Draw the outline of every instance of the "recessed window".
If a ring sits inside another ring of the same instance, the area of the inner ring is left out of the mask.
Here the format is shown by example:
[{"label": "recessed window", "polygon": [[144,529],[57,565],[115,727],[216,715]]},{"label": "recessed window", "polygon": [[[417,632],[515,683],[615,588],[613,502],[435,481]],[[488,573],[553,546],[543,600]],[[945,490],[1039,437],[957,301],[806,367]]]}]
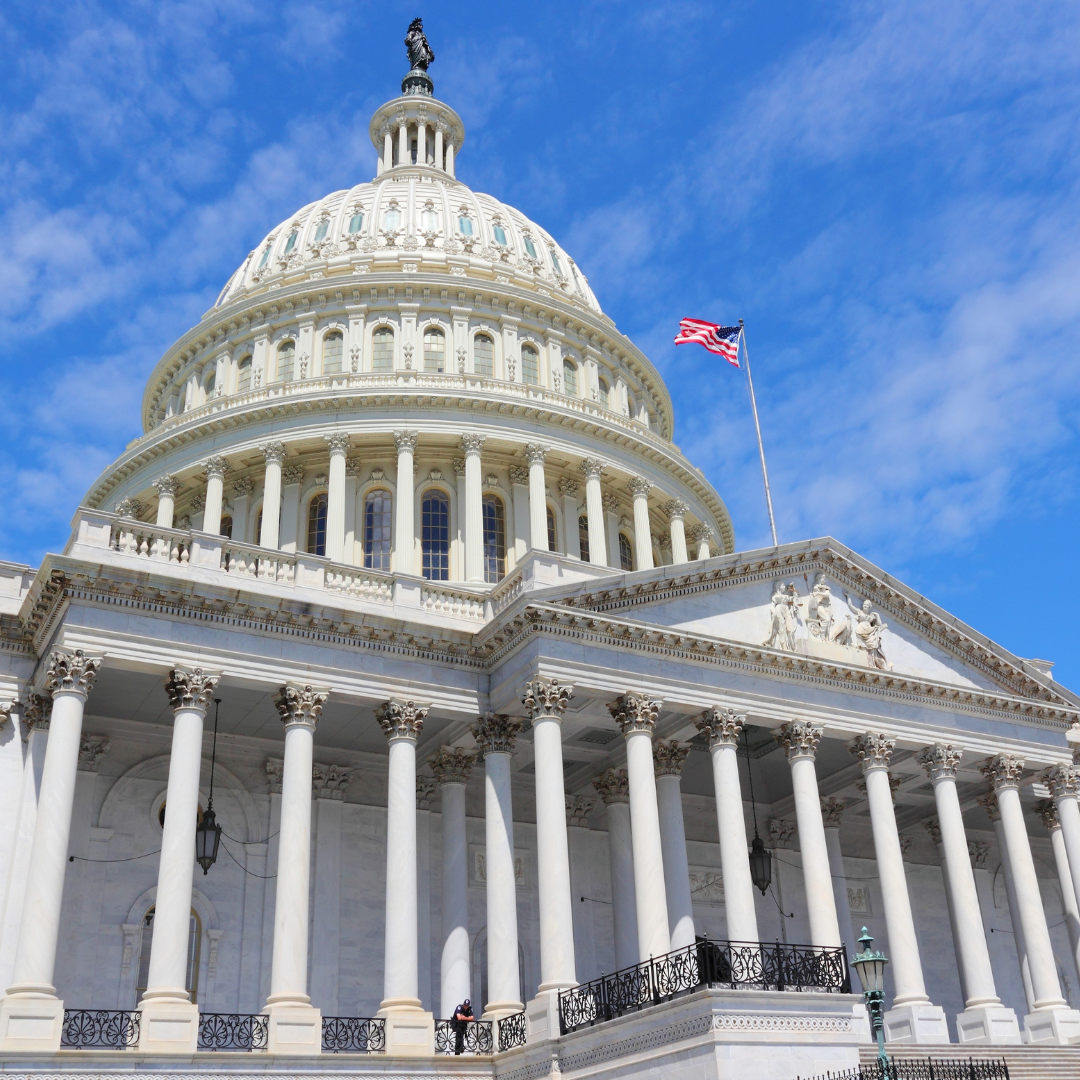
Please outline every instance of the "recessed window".
[{"label": "recessed window", "polygon": [[496,224],[493,227],[493,234],[497,245],[505,247],[507,244],[507,239],[505,231],[502,226]]},{"label": "recessed window", "polygon": [[341,332],[334,330],[325,335],[323,345],[323,374],[331,374],[340,373],[342,369],[343,345],[343,336]]},{"label": "recessed window", "polygon": [[464,237],[472,237],[474,233],[473,223],[470,217],[466,216],[459,216],[458,221],[459,230]]},{"label": "recessed window", "polygon": [[620,565],[622,570],[628,572],[633,570],[633,559],[632,546],[630,541],[624,533],[620,533],[618,538],[619,546]]},{"label": "recessed window", "polygon": [[393,371],[394,334],[392,329],[388,327],[380,327],[374,333],[373,338],[372,361],[372,370],[376,372]]},{"label": "recessed window", "polygon": [[209,399],[214,397],[216,386],[216,371],[211,371],[207,378],[204,386],[206,398]]},{"label": "recessed window", "polygon": [[548,546],[548,550],[553,552],[558,550],[557,544],[556,525],[556,520],[553,508],[549,505],[546,509],[546,515]]},{"label": "recessed window", "polygon": [[384,215],[384,228],[391,231],[399,229],[401,224],[401,213],[399,209],[391,208],[386,211]]},{"label": "recessed window", "polygon": [[233,518],[226,514],[222,516],[219,528],[219,534],[224,537],[232,539],[233,529]]},{"label": "recessed window", "polygon": [[237,391],[241,393],[249,391],[251,386],[252,368],[252,357],[248,355],[240,359],[238,366],[238,374]]},{"label": "recessed window", "polygon": [[390,571],[391,545],[391,496],[389,491],[382,489],[375,489],[366,495],[364,505],[363,555],[365,568],[386,571]]},{"label": "recessed window", "polygon": [[326,555],[326,533],[328,500],[327,493],[323,492],[313,497],[308,506],[307,540],[306,549],[308,553],[322,556]]},{"label": "recessed window", "polygon": [[563,274],[560,261],[554,249],[550,249],[552,264],[556,274],[561,278]]},{"label": "recessed window", "polygon": [[[201,934],[201,924],[197,913],[192,908],[189,923],[189,936],[186,961],[186,988],[192,1003],[197,1003],[199,956],[199,950]],[[155,907],[151,907],[146,913],[143,920],[135,994],[135,1005],[137,1006],[147,988],[152,944]]]},{"label": "recessed window", "polygon": [[284,254],[288,255],[294,250],[298,235],[298,231],[294,230],[288,237],[284,250]]},{"label": "recessed window", "polygon": [[578,525],[580,556],[582,560],[586,562],[590,560],[588,520],[586,515],[580,515],[578,521]]},{"label": "recessed window", "polygon": [[421,212],[421,227],[424,232],[433,232],[437,230],[438,226],[438,220],[437,215],[434,209],[426,208]]},{"label": "recessed window", "polygon": [[494,344],[492,338],[484,334],[478,334],[474,339],[474,373],[483,377],[493,377],[494,371]]},{"label": "recessed window", "polygon": [[535,246],[531,238],[526,234],[523,239],[525,248],[529,256],[534,259],[537,257]]},{"label": "recessed window", "polygon": [[564,391],[567,396],[578,396],[578,381],[577,366],[573,361],[564,359],[563,364],[563,371]]},{"label": "recessed window", "polygon": [[522,371],[522,381],[527,384],[539,384],[539,359],[537,351],[531,346],[525,345],[521,349]]},{"label": "recessed window", "polygon": [[265,247],[259,261],[257,269],[261,270],[266,266],[273,246],[272,241],[265,246]]},{"label": "recessed window", "polygon": [[350,235],[358,233],[362,230],[364,222],[364,215],[362,211],[358,211],[353,213],[350,219],[348,227],[348,231]]},{"label": "recessed window", "polygon": [[602,378],[598,379],[599,400],[602,407],[606,408],[610,408],[610,391],[608,383]]},{"label": "recessed window", "polygon": [[445,373],[445,336],[441,329],[430,327],[425,330],[423,339],[424,355],[424,371],[432,373]]},{"label": "recessed window", "polygon": [[449,580],[449,500],[445,493],[437,489],[431,489],[424,494],[422,501],[422,576],[429,580]]},{"label": "recessed window", "polygon": [[314,235],[314,242],[317,243],[325,239],[329,228],[329,219],[325,218],[319,222]]},{"label": "recessed window", "polygon": [[483,499],[483,535],[485,578],[486,583],[496,583],[504,577],[506,568],[505,513],[503,500],[493,495],[485,495]]},{"label": "recessed window", "polygon": [[295,353],[295,341],[287,340],[279,344],[277,356],[277,382],[290,381],[293,377]]}]

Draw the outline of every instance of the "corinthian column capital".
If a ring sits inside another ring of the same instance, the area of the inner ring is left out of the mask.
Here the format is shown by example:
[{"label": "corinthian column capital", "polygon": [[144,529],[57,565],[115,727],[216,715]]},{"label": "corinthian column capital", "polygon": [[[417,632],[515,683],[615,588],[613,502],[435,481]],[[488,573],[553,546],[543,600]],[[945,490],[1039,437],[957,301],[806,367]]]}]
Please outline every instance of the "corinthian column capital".
[{"label": "corinthian column capital", "polygon": [[843,813],[846,808],[846,802],[833,796],[821,798],[820,803],[824,828],[840,829]]},{"label": "corinthian column capital", "polygon": [[525,724],[522,720],[505,715],[486,712],[471,726],[471,731],[478,745],[481,757],[485,757],[489,754],[500,753],[513,754],[516,744],[516,739]]},{"label": "corinthian column capital", "polygon": [[667,775],[680,776],[686,759],[690,750],[689,746],[681,746],[673,740],[661,740],[655,740],[653,747],[654,769],[656,777]]},{"label": "corinthian column capital", "polygon": [[632,478],[627,484],[627,491],[634,497],[647,497],[653,486],[650,482],[642,478]]},{"label": "corinthian column capital", "polygon": [[419,706],[411,700],[401,702],[391,700],[382,704],[376,712],[376,717],[387,738],[391,742],[400,739],[416,742],[423,727],[429,708],[424,706]]},{"label": "corinthian column capital", "polygon": [[524,448],[524,455],[529,464],[544,464],[548,452],[548,448],[538,443],[527,443]]},{"label": "corinthian column capital", "polygon": [[563,476],[558,483],[558,490],[563,497],[573,498],[578,496],[579,488],[579,482]]},{"label": "corinthian column capital", "polygon": [[206,673],[199,667],[189,670],[175,668],[170,671],[163,684],[174,712],[183,709],[199,711],[204,716],[213,697],[214,690],[220,676]]},{"label": "corinthian column capital", "polygon": [[606,464],[598,459],[586,458],[580,464],[579,468],[583,476],[587,479],[601,479]]},{"label": "corinthian column capital", "polygon": [[746,722],[746,715],[737,713],[732,709],[710,708],[705,710],[695,724],[699,730],[707,736],[710,749],[719,746],[737,746]]},{"label": "corinthian column capital", "polygon": [[462,748],[443,746],[432,758],[429,764],[436,779],[440,785],[454,783],[463,785],[467,783],[475,760],[475,755]]},{"label": "corinthian column capital", "polygon": [[649,699],[643,695],[632,692],[627,692],[606,706],[625,736],[637,732],[646,732],[651,736],[663,702]]},{"label": "corinthian column capital", "polygon": [[1044,771],[1041,778],[1049,786],[1051,797],[1056,800],[1063,797],[1080,797],[1080,769],[1071,764],[1058,764]]},{"label": "corinthian column capital", "polygon": [[1036,802],[1033,807],[1036,814],[1041,820],[1048,832],[1052,832],[1061,827],[1056,804],[1052,799],[1044,799]]},{"label": "corinthian column capital", "polygon": [[917,762],[922,765],[928,776],[933,782],[942,779],[955,779],[958,765],[963,755],[963,750],[950,744],[937,743],[923,749],[916,757]]},{"label": "corinthian column capital", "polygon": [[314,729],[321,716],[323,707],[328,697],[328,692],[317,691],[310,685],[286,685],[281,687],[273,701],[286,728],[296,723]]},{"label": "corinthian column capital", "polygon": [[399,431],[394,433],[395,444],[399,455],[404,452],[414,453],[418,440],[418,433],[411,431]]},{"label": "corinthian column capital", "polygon": [[671,499],[664,505],[663,510],[670,520],[682,520],[689,511],[689,506],[685,501],[678,499]]},{"label": "corinthian column capital", "polygon": [[226,458],[220,455],[215,455],[206,459],[203,463],[204,468],[208,479],[213,478],[223,478],[231,468],[229,463]]},{"label": "corinthian column capital", "polygon": [[461,450],[467,455],[480,455],[485,441],[485,437],[479,434],[462,434],[460,445]]},{"label": "corinthian column capital", "polygon": [[160,498],[175,498],[180,488],[181,484],[178,478],[172,475],[166,474],[154,480],[152,485],[157,491]]},{"label": "corinthian column capital", "polygon": [[597,791],[605,805],[610,805],[614,803],[629,803],[629,786],[628,773],[626,769],[609,768],[592,781],[592,785]]},{"label": "corinthian column capital", "polygon": [[71,693],[86,698],[91,691],[102,659],[87,657],[82,650],[67,652],[60,649],[54,649],[49,658],[44,687],[54,696],[59,693]]},{"label": "corinthian column capital", "polygon": [[260,446],[259,449],[263,455],[266,464],[276,463],[280,465],[283,461],[285,456],[285,447],[283,443],[279,441],[271,441]]},{"label": "corinthian column capital", "polygon": [[991,790],[978,797],[977,801],[983,808],[992,823],[997,823],[1000,819],[1000,810],[995,791]]},{"label": "corinthian column capital", "polygon": [[324,439],[328,446],[331,456],[338,454],[346,455],[350,447],[350,435],[346,433],[338,432],[325,435]]},{"label": "corinthian column capital", "polygon": [[788,761],[804,758],[815,759],[818,746],[823,735],[823,727],[812,722],[800,721],[784,723],[774,736],[777,742],[786,749]]},{"label": "corinthian column capital", "polygon": [[595,805],[595,800],[586,796],[565,795],[565,803],[568,827],[588,828],[588,816]]},{"label": "corinthian column capital", "polygon": [[538,677],[529,682],[524,689],[521,700],[527,711],[530,720],[535,724],[538,720],[549,718],[560,720],[573,693],[573,687],[550,678]]},{"label": "corinthian column capital", "polygon": [[980,771],[986,776],[991,785],[992,789],[995,793],[1011,788],[1017,789],[1024,771],[1025,763],[1024,759],[1010,754],[1000,754],[990,758],[980,767]]},{"label": "corinthian column capital", "polygon": [[864,774],[874,769],[888,769],[892,752],[895,746],[895,741],[882,733],[867,732],[866,734],[856,737],[849,745],[850,752],[860,761]]}]

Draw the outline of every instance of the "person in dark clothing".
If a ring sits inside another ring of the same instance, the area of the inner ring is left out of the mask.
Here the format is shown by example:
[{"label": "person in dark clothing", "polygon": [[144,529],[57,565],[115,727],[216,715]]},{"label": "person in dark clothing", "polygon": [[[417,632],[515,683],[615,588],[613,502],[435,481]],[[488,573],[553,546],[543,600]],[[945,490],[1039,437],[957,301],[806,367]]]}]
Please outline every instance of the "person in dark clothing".
[{"label": "person in dark clothing", "polygon": [[455,1047],[454,1054],[459,1055],[464,1052],[464,1044],[468,1021],[472,1020],[474,1016],[470,999],[466,999],[456,1008],[454,1017]]}]

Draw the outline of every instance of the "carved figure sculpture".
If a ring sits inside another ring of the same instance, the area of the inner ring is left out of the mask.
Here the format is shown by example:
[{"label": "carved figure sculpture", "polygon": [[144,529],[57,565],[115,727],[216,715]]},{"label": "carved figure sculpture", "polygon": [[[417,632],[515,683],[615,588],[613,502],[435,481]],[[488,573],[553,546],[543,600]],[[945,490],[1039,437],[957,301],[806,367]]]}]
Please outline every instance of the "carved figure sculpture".
[{"label": "carved figure sculpture", "polygon": [[826,641],[841,644],[848,644],[850,637],[850,623],[846,617],[838,614],[833,607],[831,591],[824,573],[818,573],[810,595],[807,599],[807,627],[812,637]]},{"label": "carved figure sculpture", "polygon": [[881,647],[883,633],[887,628],[879,613],[873,611],[871,601],[867,599],[858,607],[845,592],[845,599],[854,617],[854,629],[851,644],[866,651],[868,666],[884,670],[891,670],[892,666],[885,657]]},{"label": "carved figure sculpture", "polygon": [[410,24],[405,41],[411,69],[426,71],[435,58],[434,53],[429,44],[424,32],[421,18],[415,18]]},{"label": "carved figure sculpture", "polygon": [[792,582],[777,583],[772,596],[770,615],[770,631],[764,646],[791,651],[795,650],[795,634],[798,618],[798,597],[795,586]]}]

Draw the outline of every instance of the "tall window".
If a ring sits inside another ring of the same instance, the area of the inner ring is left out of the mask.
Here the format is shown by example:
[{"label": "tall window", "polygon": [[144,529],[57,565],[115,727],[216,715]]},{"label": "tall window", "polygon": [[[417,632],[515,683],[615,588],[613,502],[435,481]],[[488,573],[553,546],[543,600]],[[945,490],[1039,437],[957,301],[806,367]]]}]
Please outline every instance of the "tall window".
[{"label": "tall window", "polygon": [[388,327],[379,327],[373,335],[372,370],[376,372],[393,371],[394,334],[392,329]]},{"label": "tall window", "polygon": [[632,548],[629,538],[623,533],[619,533],[619,546],[620,566],[623,571],[633,571],[633,559]]},{"label": "tall window", "polygon": [[295,342],[291,340],[286,340],[279,345],[277,353],[277,381],[290,381],[293,377],[295,353]]},{"label": "tall window", "polygon": [[459,230],[464,237],[471,237],[474,232],[472,220],[469,216],[462,214],[458,219],[458,224]]},{"label": "tall window", "polygon": [[287,255],[291,254],[295,247],[298,235],[298,231],[294,230],[288,237],[283,253]]},{"label": "tall window", "polygon": [[590,561],[589,539],[588,520],[586,515],[580,515],[578,521],[578,526],[580,553],[582,561]]},{"label": "tall window", "polygon": [[401,225],[401,215],[400,210],[393,206],[384,213],[384,228],[390,231],[397,230]]},{"label": "tall window", "polygon": [[567,396],[578,396],[578,384],[577,365],[572,361],[564,358],[563,365],[563,371],[564,391]]},{"label": "tall window", "polygon": [[[193,909],[190,915],[186,973],[186,988],[189,992],[192,1003],[197,1003],[199,954],[201,926],[197,913]],[[147,988],[152,943],[155,907],[151,906],[144,916],[135,999],[136,1006]]]},{"label": "tall window", "polygon": [[610,408],[610,393],[608,383],[602,378],[598,381],[599,391],[599,398],[601,406],[605,408]]},{"label": "tall window", "polygon": [[535,259],[537,258],[537,253],[533,242],[529,235],[525,233],[523,240],[525,248],[530,258]]},{"label": "tall window", "polygon": [[377,489],[368,493],[365,499],[364,508],[363,554],[365,568],[390,571],[391,545],[391,494],[383,489]]},{"label": "tall window", "polygon": [[494,373],[494,344],[492,338],[484,334],[478,334],[474,339],[474,374],[485,377],[492,377]]},{"label": "tall window", "polygon": [[208,401],[215,396],[216,382],[216,371],[211,371],[207,377],[204,386],[205,397]]},{"label": "tall window", "polygon": [[557,541],[555,512],[549,504],[546,509],[546,515],[548,546],[549,551],[554,552],[558,550]]},{"label": "tall window", "polygon": [[265,246],[257,267],[257,270],[261,270],[266,266],[274,243],[271,241]]},{"label": "tall window", "polygon": [[506,568],[505,517],[503,500],[493,495],[485,495],[483,499],[483,534],[485,581],[489,583],[496,583],[504,577]]},{"label": "tall window", "polygon": [[343,343],[343,336],[341,332],[334,330],[325,335],[323,345],[323,374],[330,374],[340,373],[342,369]]},{"label": "tall window", "polygon": [[505,231],[501,225],[497,224],[493,226],[493,233],[495,241],[499,246],[505,247],[507,244],[507,239]]},{"label": "tall window", "polygon": [[349,222],[348,231],[351,236],[362,231],[364,220],[364,215],[362,211],[356,210],[350,218]]},{"label": "tall window", "polygon": [[537,351],[531,345],[524,345],[521,350],[522,370],[522,381],[527,384],[539,384],[539,359]]},{"label": "tall window", "polygon": [[233,518],[229,514],[224,514],[221,518],[219,529],[219,534],[224,537],[232,539],[233,529]]},{"label": "tall window", "polygon": [[330,222],[328,218],[324,218],[318,223],[313,239],[313,243],[318,243],[324,240],[328,231]]},{"label": "tall window", "polygon": [[237,392],[241,393],[249,391],[251,387],[252,369],[252,357],[248,354],[240,360],[238,366],[238,375]]},{"label": "tall window", "polygon": [[322,556],[326,555],[326,536],[328,497],[325,492],[313,497],[309,503],[308,516],[306,549],[308,553]]},{"label": "tall window", "polygon": [[439,373],[445,372],[445,336],[441,330],[433,327],[425,329],[423,338],[424,356],[424,372]]},{"label": "tall window", "polygon": [[445,493],[437,489],[431,489],[424,494],[422,502],[422,576],[429,580],[449,580],[449,500]]}]

